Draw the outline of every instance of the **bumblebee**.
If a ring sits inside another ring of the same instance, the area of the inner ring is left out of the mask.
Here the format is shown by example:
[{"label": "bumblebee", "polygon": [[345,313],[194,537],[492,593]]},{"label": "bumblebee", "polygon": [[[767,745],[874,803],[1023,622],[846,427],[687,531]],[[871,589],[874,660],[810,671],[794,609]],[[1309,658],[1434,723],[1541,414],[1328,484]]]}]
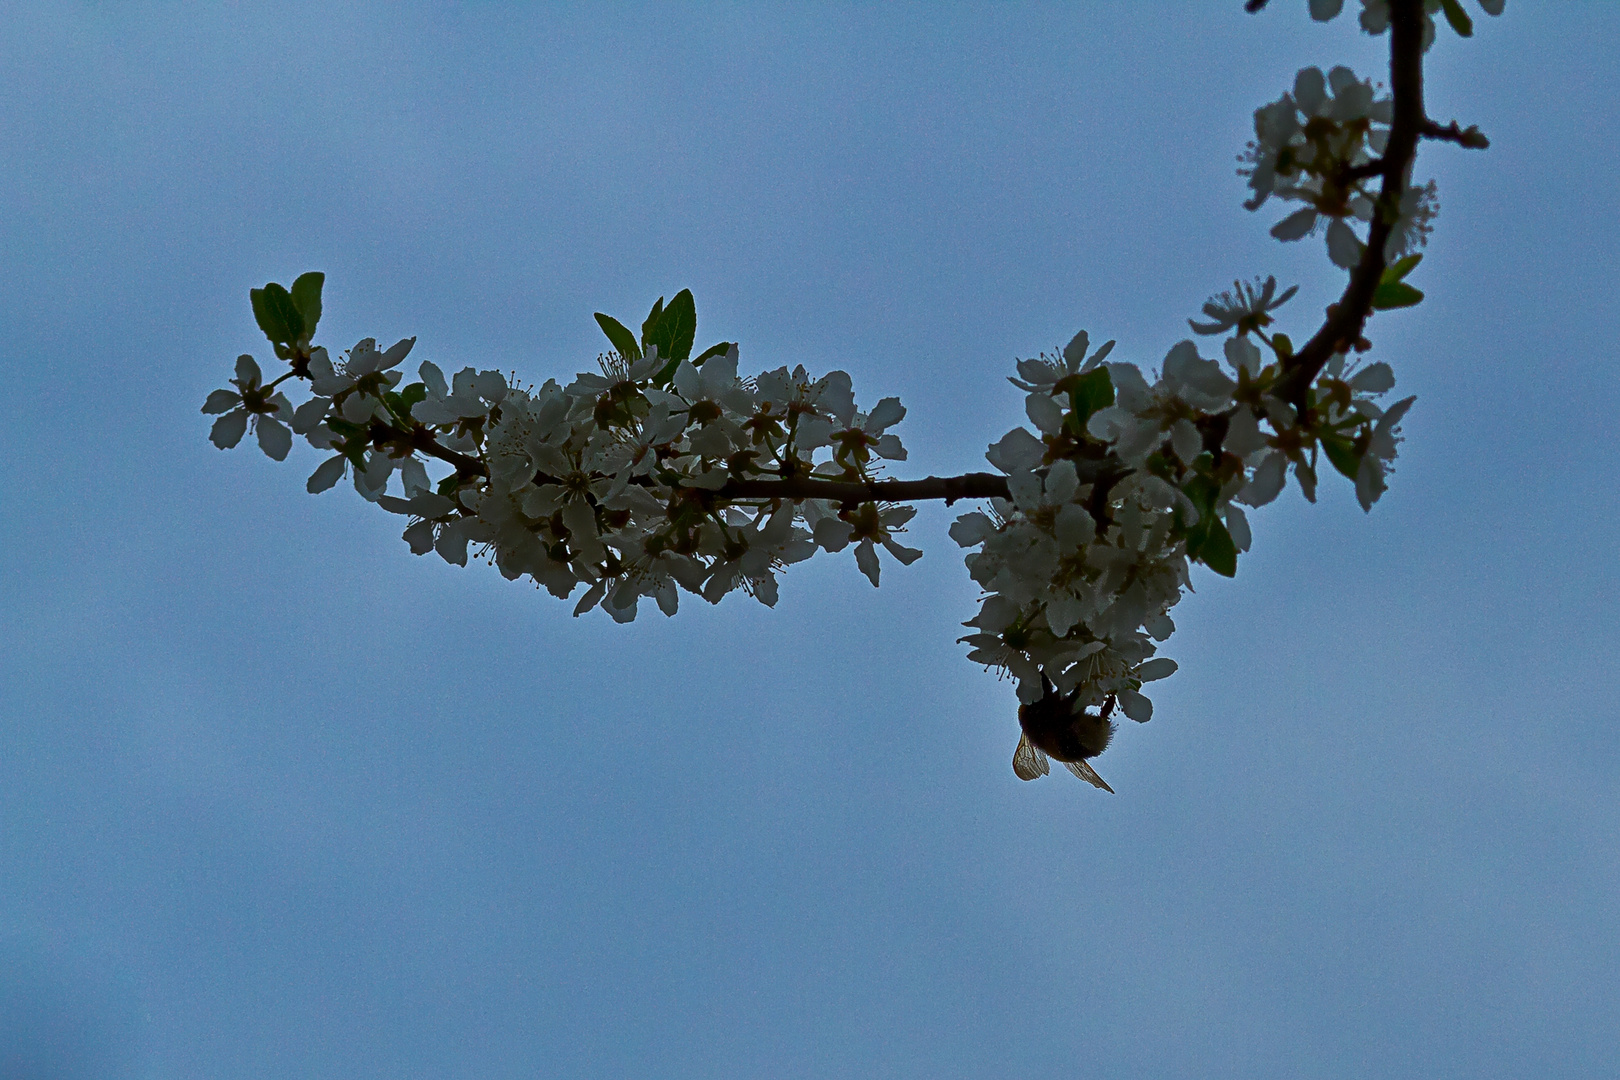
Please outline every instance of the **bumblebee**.
[{"label": "bumblebee", "polygon": [[1056,759],[1078,778],[1113,794],[1113,789],[1093,770],[1086,760],[1100,755],[1110,743],[1116,726],[1108,719],[1115,703],[1111,697],[1096,714],[1077,705],[1078,690],[1068,695],[1059,694],[1053,684],[1042,675],[1043,696],[1034,703],[1021,705],[1018,714],[1022,734],[1013,758],[1013,771],[1022,780],[1032,780],[1049,772],[1048,758]]}]

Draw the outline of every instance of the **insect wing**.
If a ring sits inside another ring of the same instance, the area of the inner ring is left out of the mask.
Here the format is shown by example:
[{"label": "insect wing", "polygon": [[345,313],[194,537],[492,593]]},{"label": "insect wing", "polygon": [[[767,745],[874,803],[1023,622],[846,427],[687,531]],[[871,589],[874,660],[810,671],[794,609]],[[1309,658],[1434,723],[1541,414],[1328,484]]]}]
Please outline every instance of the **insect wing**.
[{"label": "insect wing", "polygon": [[1018,778],[1028,781],[1049,773],[1048,757],[1029,742],[1027,736],[1021,735],[1013,760],[1013,769]]},{"label": "insect wing", "polygon": [[1072,774],[1096,787],[1114,794],[1113,789],[1093,770],[1087,762],[1082,760],[1074,762],[1066,762],[1065,766]]}]

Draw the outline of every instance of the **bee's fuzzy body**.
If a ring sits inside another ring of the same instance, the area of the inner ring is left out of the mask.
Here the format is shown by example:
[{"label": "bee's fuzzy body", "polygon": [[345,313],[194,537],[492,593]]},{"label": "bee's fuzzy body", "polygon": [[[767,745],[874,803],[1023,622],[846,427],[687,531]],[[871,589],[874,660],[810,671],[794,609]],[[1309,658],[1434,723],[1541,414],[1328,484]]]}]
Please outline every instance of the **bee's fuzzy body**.
[{"label": "bee's fuzzy body", "polygon": [[1020,706],[1019,721],[1024,734],[1033,746],[1059,762],[1076,762],[1098,756],[1108,747],[1116,726],[1103,716],[1076,706],[1073,695],[1060,695],[1050,682],[1044,682],[1044,695],[1034,703]]}]

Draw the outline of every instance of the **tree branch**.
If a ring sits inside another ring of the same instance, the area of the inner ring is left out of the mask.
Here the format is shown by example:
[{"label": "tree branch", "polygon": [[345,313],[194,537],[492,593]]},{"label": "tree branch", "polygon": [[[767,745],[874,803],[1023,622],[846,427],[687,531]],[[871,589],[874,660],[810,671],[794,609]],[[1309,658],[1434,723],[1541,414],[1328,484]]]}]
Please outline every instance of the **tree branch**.
[{"label": "tree branch", "polygon": [[461,476],[488,476],[488,469],[480,459],[448,449],[438,442],[434,430],[424,425],[418,424],[408,430],[396,424],[374,421],[366,433],[368,442],[377,447],[385,449],[391,446],[404,446],[453,465]]},{"label": "tree branch", "polygon": [[1428,125],[1423,102],[1422,66],[1423,0],[1390,0],[1390,78],[1393,100],[1393,114],[1388,143],[1381,159],[1383,183],[1363,255],[1338,303],[1317,333],[1288,360],[1276,392],[1303,413],[1308,389],[1333,355],[1346,350],[1362,337],[1362,330],[1372,310],[1372,298],[1387,266],[1383,252],[1394,225],[1419,140]]},{"label": "tree branch", "polygon": [[466,476],[488,476],[488,470],[481,460],[448,449],[439,444],[431,430],[425,427],[418,427],[410,433],[408,442],[411,446],[427,455],[447,462],[455,466],[459,474]]},{"label": "tree branch", "polygon": [[[764,477],[729,480],[713,494],[725,500],[788,500],[821,499],[843,503],[855,503],[871,501],[908,502],[943,499],[948,506],[961,499],[1010,498],[1006,476],[990,473],[970,473],[951,477],[928,477],[918,480],[885,479],[872,481],[853,481],[806,477]],[[462,476],[488,476],[488,469],[480,459],[453,451],[440,444],[432,430],[420,424],[409,431],[396,425],[376,422],[368,434],[374,446],[403,445],[453,465]],[[1081,473],[1096,471],[1096,476],[1081,476],[1088,482],[1109,479],[1107,467],[1090,470],[1081,467]],[[554,477],[545,477],[546,482],[556,482]]]},{"label": "tree branch", "polygon": [[822,499],[846,503],[874,501],[901,502],[942,499],[948,506],[960,499],[1010,498],[1006,476],[989,473],[970,473],[951,477],[928,477],[918,480],[845,481],[808,477],[732,479],[718,489],[718,496],[729,499],[799,500],[806,499]]}]

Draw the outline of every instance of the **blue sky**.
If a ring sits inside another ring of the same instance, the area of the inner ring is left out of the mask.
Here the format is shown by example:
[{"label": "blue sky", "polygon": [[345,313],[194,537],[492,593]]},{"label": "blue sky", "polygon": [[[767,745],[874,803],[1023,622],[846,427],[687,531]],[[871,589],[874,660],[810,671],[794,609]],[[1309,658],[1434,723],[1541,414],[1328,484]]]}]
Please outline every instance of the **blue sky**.
[{"label": "blue sky", "polygon": [[1392,490],[1369,517],[1338,482],[1311,508],[1294,493],[1253,517],[1257,542],[1230,583],[1199,572],[1168,650],[1182,668],[1098,763],[1114,798],[1060,775],[1027,785],[1013,778],[1014,696],[954,643],[976,597],[936,506],[912,526],[926,557],[873,591],[845,553],[791,569],[775,611],[739,597],[620,628],[494,573],[410,556],[394,519],[345,490],[306,496],[307,446],[279,467],[252,449],[214,450],[198,407],[243,350],[269,358],[247,308],[250,286],[326,271],[325,343],[418,335],[416,359],[566,378],[604,349],[592,311],[638,318],[658,295],[694,289],[702,340],[740,340],[743,367],[845,367],[863,403],[899,394],[912,475],[983,469],[982,449],[1023,418],[1010,364],[1086,329],[1133,361],[1157,363],[1209,294],[1258,272],[1301,283],[1284,329],[1306,330],[1343,281],[1315,243],[1278,246],[1233,171],[1252,116],[1307,63],[1383,70],[1382,43],[1281,0],[1254,18],[1233,1],[1201,5],[653,7],[8,4],[0,14],[0,359],[9,393],[0,598],[0,1072],[30,1077],[1594,1076],[1620,1037],[1620,695],[1616,689],[1617,270],[1615,5],[1514,3],[1467,43],[1443,32],[1429,64],[1430,114],[1481,125],[1491,151],[1426,146],[1417,173],[1439,179],[1442,213],[1416,283],[1430,299],[1373,323],[1378,352],[1417,399]]}]

